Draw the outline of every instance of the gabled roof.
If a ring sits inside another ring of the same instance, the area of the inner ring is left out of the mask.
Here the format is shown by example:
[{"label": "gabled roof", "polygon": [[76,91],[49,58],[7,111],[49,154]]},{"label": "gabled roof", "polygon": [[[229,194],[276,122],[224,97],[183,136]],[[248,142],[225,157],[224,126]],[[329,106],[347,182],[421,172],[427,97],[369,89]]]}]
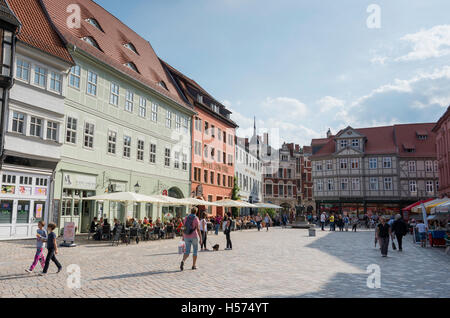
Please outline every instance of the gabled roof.
[{"label": "gabled roof", "polygon": [[[230,119],[226,117],[223,113],[230,115],[231,111],[227,110],[225,106],[214,98],[194,80],[185,75],[164,61],[160,60],[162,64],[166,67],[168,72],[171,74],[174,81],[181,91],[180,94],[184,95],[183,96],[190,105],[201,106],[205,110],[206,110],[222,121],[235,128],[238,127],[236,123]],[[205,104],[205,102],[200,103],[197,99],[197,96],[193,96],[190,87],[199,92],[203,97],[205,101],[206,98],[212,101],[215,105],[219,106],[222,113],[218,113],[213,111],[210,106]]]},{"label": "gabled roof", "polygon": [[[67,42],[97,59],[158,92],[183,106],[192,110],[183,100],[162,65],[150,43],[135,32],[110,13],[93,1],[89,0],[42,0],[54,24]],[[69,28],[66,22],[68,15],[66,11],[69,5],[78,5],[81,10],[81,28]],[[87,43],[83,38],[92,38],[98,45],[99,49]],[[130,42],[139,54],[124,46]],[[99,24],[100,29],[86,20],[93,19]],[[136,66],[138,72],[127,66],[127,62]]]},{"label": "gabled roof", "polygon": [[[364,153],[367,155],[386,154],[397,154],[403,157],[432,157],[436,156],[435,141],[436,135],[432,131],[434,123],[427,123],[423,124],[410,124],[389,126],[368,128],[361,128],[353,129],[366,138]],[[336,151],[335,137],[334,136],[324,139],[313,139],[311,146],[315,149],[321,148],[314,153],[313,158],[333,155]],[[426,140],[418,140],[417,131],[428,136]],[[415,152],[407,152],[407,149],[415,149]],[[338,137],[342,131],[337,134]]]},{"label": "gabled roof", "polygon": [[41,5],[39,0],[8,0],[10,6],[22,24],[20,33],[18,35],[18,40],[24,43],[51,55],[55,56],[66,62],[73,64],[73,61],[61,38],[53,27],[51,22],[48,18],[44,9]]},{"label": "gabled roof", "polygon": [[438,121],[434,128],[433,127],[433,132],[437,132],[441,127],[444,122],[449,118],[450,118],[450,105],[447,109],[447,110],[443,115]]},{"label": "gabled roof", "polygon": [[4,21],[9,24],[12,29],[17,29],[21,24],[15,13],[13,11],[6,0],[0,0],[0,17],[2,21]]}]

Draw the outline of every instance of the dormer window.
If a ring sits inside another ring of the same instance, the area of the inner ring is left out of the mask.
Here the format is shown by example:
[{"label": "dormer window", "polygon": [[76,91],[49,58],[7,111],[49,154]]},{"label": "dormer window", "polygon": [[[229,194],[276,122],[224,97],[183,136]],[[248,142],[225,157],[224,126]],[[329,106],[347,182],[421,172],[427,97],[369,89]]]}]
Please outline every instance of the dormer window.
[{"label": "dormer window", "polygon": [[353,139],[352,142],[352,147],[359,148],[359,140],[357,139]]},{"label": "dormer window", "polygon": [[341,140],[340,143],[341,149],[346,148],[348,144],[347,140]]},{"label": "dormer window", "polygon": [[123,64],[127,67],[138,73],[139,73],[139,72],[136,66],[133,62],[129,62],[125,64]]},{"label": "dormer window", "polygon": [[164,81],[161,81],[158,83],[159,85],[160,86],[166,90],[168,90],[167,86]]},{"label": "dormer window", "polygon": [[216,105],[212,103],[211,106],[212,110],[217,113],[219,113],[219,106]]},{"label": "dormer window", "polygon": [[85,20],[87,21],[85,22],[87,22],[99,30],[104,33],[104,32],[97,20],[93,18],[89,18]]},{"label": "dormer window", "polygon": [[99,50],[101,50],[97,42],[93,37],[87,36],[88,37],[83,37],[82,40],[86,42],[92,46],[98,49]]},{"label": "dormer window", "polygon": [[421,140],[427,140],[428,136],[426,135],[418,135],[418,139]]},{"label": "dormer window", "polygon": [[414,153],[416,149],[414,145],[410,144],[403,144],[403,149],[404,147],[405,152],[410,153]]},{"label": "dormer window", "polygon": [[423,130],[425,131],[417,131],[416,134],[418,139],[424,141],[422,140],[427,140],[428,136],[428,135],[427,131]]},{"label": "dormer window", "polygon": [[139,53],[137,51],[136,47],[131,43],[128,43],[124,44],[124,46],[125,47],[130,50],[139,55]]},{"label": "dormer window", "polygon": [[199,94],[197,96],[197,100],[199,103],[203,103],[203,96]]}]

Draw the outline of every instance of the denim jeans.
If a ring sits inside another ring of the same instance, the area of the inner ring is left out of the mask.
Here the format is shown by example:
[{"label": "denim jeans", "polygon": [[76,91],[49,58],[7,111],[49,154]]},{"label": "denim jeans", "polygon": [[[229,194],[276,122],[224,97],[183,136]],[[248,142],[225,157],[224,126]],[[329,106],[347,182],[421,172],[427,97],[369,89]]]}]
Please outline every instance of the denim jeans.
[{"label": "denim jeans", "polygon": [[185,255],[189,255],[191,251],[191,245],[193,248],[193,256],[197,256],[198,252],[198,238],[196,237],[194,238],[185,238],[184,240],[186,245],[185,254]]},{"label": "denim jeans", "polygon": [[220,226],[220,224],[216,224],[215,227],[215,235],[218,235]]}]

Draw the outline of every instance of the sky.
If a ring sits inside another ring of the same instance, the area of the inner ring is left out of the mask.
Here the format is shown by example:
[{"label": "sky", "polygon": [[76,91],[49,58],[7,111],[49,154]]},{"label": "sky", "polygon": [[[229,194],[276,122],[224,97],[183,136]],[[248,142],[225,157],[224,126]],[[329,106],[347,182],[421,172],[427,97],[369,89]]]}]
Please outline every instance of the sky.
[{"label": "sky", "polygon": [[339,0],[304,1],[298,0],[95,0],[101,5],[150,42],[160,57],[197,82],[213,96],[233,112],[232,118],[239,125],[238,136],[252,136],[254,116],[259,134],[265,131],[279,135],[283,141],[309,146],[312,138],[324,138],[329,127],[334,134],[348,126],[358,128],[420,122],[436,122],[450,104],[450,0]]}]

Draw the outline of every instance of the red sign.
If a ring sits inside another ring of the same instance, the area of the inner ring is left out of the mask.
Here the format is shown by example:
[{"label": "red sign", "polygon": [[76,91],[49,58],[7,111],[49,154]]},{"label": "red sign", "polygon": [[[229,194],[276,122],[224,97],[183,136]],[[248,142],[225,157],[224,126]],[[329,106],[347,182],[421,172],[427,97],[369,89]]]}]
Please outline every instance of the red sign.
[{"label": "red sign", "polygon": [[162,195],[164,196],[168,196],[168,191],[167,190],[163,190]]}]

